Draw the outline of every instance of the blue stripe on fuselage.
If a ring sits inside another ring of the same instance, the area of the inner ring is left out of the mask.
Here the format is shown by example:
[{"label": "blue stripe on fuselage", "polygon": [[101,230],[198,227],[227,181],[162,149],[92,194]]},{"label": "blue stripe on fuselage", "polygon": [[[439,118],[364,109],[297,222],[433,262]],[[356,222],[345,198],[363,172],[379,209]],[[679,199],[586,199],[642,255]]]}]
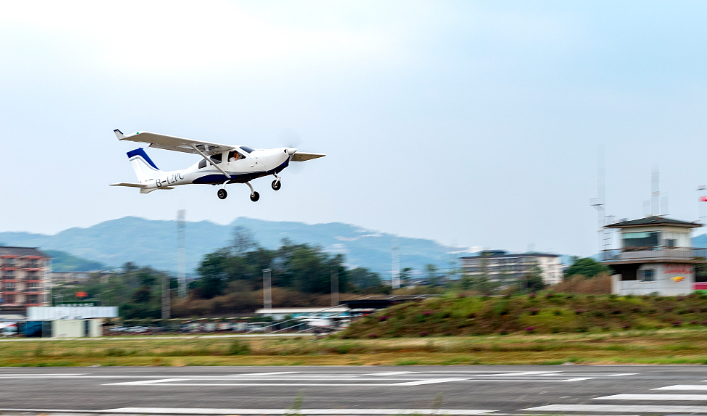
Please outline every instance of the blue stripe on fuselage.
[{"label": "blue stripe on fuselage", "polygon": [[[289,158],[282,164],[274,169],[262,172],[258,172],[239,174],[234,174],[230,175],[229,183],[243,183],[262,177],[270,175],[274,173],[279,173],[289,165]],[[223,174],[209,174],[196,179],[191,183],[196,184],[222,184],[225,182],[225,178]]]},{"label": "blue stripe on fuselage", "polygon": [[146,153],[143,148],[139,148],[126,153],[129,159],[130,159],[135,156],[140,156],[152,167],[157,170],[159,170],[159,169],[149,157]]}]

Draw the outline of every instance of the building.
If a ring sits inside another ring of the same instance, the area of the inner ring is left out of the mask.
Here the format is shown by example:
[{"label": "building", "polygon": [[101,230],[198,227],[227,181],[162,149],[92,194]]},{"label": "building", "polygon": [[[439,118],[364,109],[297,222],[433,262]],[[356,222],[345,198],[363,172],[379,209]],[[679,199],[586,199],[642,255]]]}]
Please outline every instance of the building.
[{"label": "building", "polygon": [[58,284],[71,285],[75,285],[84,282],[91,276],[91,272],[51,272],[51,281],[52,285],[56,286]]},{"label": "building", "polygon": [[606,250],[601,253],[602,263],[610,266],[615,273],[612,277],[612,292],[616,294],[648,294],[655,293],[667,296],[682,295],[692,293],[695,289],[696,278],[694,265],[707,263],[707,249],[691,247],[691,232],[693,228],[702,227],[700,223],[683,221],[657,216],[651,216],[641,219],[623,221],[608,225],[604,228],[620,230],[621,247],[618,249]]},{"label": "building", "polygon": [[532,270],[536,265],[540,268],[543,281],[549,285],[559,283],[562,279],[563,269],[559,255],[546,253],[533,253],[511,254],[502,250],[489,250],[481,252],[478,256],[467,256],[461,258],[463,272],[466,277],[476,277],[485,276],[491,281],[511,284],[522,281]]},{"label": "building", "polygon": [[255,314],[264,317],[270,317],[274,320],[284,320],[287,316],[289,319],[303,317],[328,317],[344,315],[348,315],[349,311],[349,307],[308,307],[296,307],[294,308],[282,308],[260,309],[255,310]]},{"label": "building", "polygon": [[16,247],[0,247],[0,296],[2,308],[15,307],[25,308],[31,306],[46,306],[50,304],[51,300],[50,292],[51,258],[36,248]]}]

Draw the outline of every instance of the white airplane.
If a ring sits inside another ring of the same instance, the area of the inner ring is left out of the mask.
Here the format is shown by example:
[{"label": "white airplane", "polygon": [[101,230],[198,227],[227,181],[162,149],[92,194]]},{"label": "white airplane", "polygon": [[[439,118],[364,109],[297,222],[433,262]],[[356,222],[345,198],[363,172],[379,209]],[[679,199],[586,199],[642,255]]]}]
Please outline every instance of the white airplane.
[{"label": "white airplane", "polygon": [[324,154],[300,152],[294,148],[256,149],[247,146],[225,145],[147,132],[138,132],[126,136],[119,129],[113,130],[119,140],[148,143],[150,147],[200,155],[203,160],[183,170],[171,171],[162,171],[156,166],[141,147],[127,153],[139,183],[115,183],[110,185],[139,188],[141,193],[149,193],[155,190],[169,190],[182,185],[199,184],[222,185],[217,194],[220,199],[224,199],[228,196],[224,186],[229,183],[244,183],[250,187],[250,200],[259,201],[259,193],[255,191],[249,182],[254,179],[270,175],[275,177],[271,185],[277,192],[281,187],[281,178],[278,174],[292,162],[301,162],[326,156]]}]

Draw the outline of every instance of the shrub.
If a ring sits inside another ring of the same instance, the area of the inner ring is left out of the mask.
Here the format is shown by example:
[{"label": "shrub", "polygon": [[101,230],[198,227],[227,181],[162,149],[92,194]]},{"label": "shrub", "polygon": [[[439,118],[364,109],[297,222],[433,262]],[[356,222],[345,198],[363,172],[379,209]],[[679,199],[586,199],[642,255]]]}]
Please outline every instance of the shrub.
[{"label": "shrub", "polygon": [[249,343],[238,340],[234,340],[230,345],[227,351],[226,350],[226,355],[248,355],[251,351]]},{"label": "shrub", "polygon": [[428,336],[428,332],[427,331],[423,331],[421,332],[420,333],[420,337],[424,337]]},{"label": "shrub", "polygon": [[525,328],[525,331],[529,333],[533,333],[535,331],[535,327],[532,326],[530,327]]},{"label": "shrub", "polygon": [[389,317],[387,316],[381,316],[383,317],[379,317],[379,321],[382,322],[386,321]]},{"label": "shrub", "polygon": [[539,311],[539,309],[530,309],[530,311],[529,311],[531,315],[537,315]]},{"label": "shrub", "polygon": [[555,310],[554,313],[555,316],[560,316],[562,315],[562,311],[560,310]]},{"label": "shrub", "polygon": [[379,335],[375,334],[371,333],[373,334],[368,334],[368,338],[373,339],[377,338],[378,336]]},{"label": "shrub", "polygon": [[576,312],[575,313],[578,315],[583,313],[586,312],[584,309],[578,309],[574,311]]},{"label": "shrub", "polygon": [[680,321],[676,321],[671,324],[675,327],[677,327],[681,326],[682,322]]}]

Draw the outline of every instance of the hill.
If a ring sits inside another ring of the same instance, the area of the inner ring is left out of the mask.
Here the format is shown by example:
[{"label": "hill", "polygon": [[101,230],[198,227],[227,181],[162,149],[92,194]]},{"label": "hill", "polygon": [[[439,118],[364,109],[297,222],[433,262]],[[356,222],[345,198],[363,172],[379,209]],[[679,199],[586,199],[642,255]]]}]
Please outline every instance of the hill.
[{"label": "hill", "polygon": [[[249,229],[259,244],[267,248],[277,248],[284,237],[295,242],[319,245],[329,252],[345,254],[349,267],[367,267],[389,278],[391,265],[391,250],[393,235],[380,233],[352,225],[340,223],[316,224],[312,225],[296,222],[276,222],[240,217],[226,226],[207,221],[186,223],[187,270],[191,272],[197,267],[204,255],[230,244],[234,228],[238,226]],[[125,217],[120,219],[106,221],[88,228],[71,228],[52,235],[37,234],[22,232],[0,232],[0,241],[8,245],[39,247],[44,250],[59,250],[78,257],[105,264],[110,267],[117,267],[129,261],[163,270],[174,272],[177,268],[177,221],[150,220],[133,217]],[[450,248],[431,240],[399,237],[401,267],[411,267],[419,271],[428,263],[436,264],[440,269],[449,268]]]},{"label": "hill", "polygon": [[362,338],[455,335],[474,335],[505,334],[517,332],[548,333],[579,332],[598,332],[634,329],[656,329],[668,327],[707,326],[707,298],[701,294],[682,297],[631,296],[554,294],[550,293],[542,296],[526,296],[485,298],[481,297],[443,297],[430,299],[417,303],[407,303],[394,306],[352,324],[341,336],[348,338]]},{"label": "hill", "polygon": [[102,270],[106,269],[105,265],[99,262],[92,261],[77,257],[65,252],[56,250],[44,250],[44,252],[52,258],[52,270],[55,272],[74,272]]}]

